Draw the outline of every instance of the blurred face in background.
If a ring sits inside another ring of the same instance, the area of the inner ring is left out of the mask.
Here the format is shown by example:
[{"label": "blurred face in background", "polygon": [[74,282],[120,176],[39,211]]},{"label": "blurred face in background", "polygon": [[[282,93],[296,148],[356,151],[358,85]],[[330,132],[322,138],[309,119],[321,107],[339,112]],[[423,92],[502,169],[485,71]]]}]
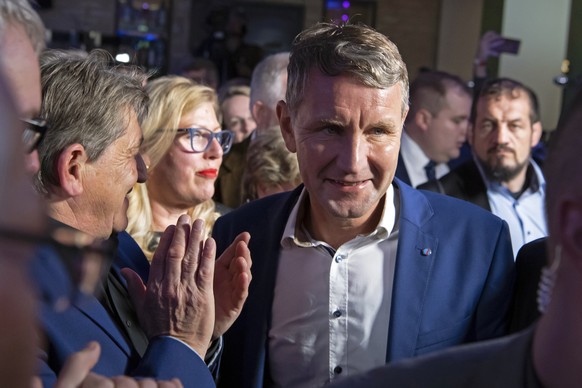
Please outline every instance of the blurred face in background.
[{"label": "blurred face in background", "polygon": [[250,111],[250,97],[243,95],[235,95],[228,98],[222,103],[221,107],[225,129],[231,130],[235,134],[234,143],[240,143],[249,136],[256,128],[256,123]]},{"label": "blurred face in background", "polygon": [[430,159],[438,163],[446,163],[452,159],[459,157],[461,148],[465,141],[468,128],[472,97],[457,88],[448,88],[444,98],[445,102],[444,107],[438,113],[433,115],[429,113],[430,117],[427,121],[427,141],[430,145],[430,149],[426,152]]}]

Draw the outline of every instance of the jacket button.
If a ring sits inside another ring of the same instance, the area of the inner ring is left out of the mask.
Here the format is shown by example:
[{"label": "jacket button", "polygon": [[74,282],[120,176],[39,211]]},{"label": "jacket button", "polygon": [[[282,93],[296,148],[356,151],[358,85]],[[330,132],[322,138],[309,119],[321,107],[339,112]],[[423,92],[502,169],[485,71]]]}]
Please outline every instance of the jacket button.
[{"label": "jacket button", "polygon": [[341,374],[343,369],[342,368],[341,366],[336,366],[334,369],[334,373],[337,374]]}]

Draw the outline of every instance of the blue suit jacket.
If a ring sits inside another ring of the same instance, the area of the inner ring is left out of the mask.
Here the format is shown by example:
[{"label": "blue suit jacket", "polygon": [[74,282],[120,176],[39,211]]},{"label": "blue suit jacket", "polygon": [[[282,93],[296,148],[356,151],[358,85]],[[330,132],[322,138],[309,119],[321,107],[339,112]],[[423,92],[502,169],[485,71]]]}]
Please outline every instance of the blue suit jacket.
[{"label": "blue suit jacket", "polygon": [[[45,346],[41,356],[41,362],[39,374],[45,387],[52,387],[65,361],[72,353],[80,350],[93,340],[101,344],[101,356],[93,371],[104,376],[128,375],[138,377],[150,377],[167,380],[178,377],[185,387],[215,387],[214,382],[209,370],[204,361],[183,343],[167,337],[158,337],[151,340],[143,357],[140,357],[104,307],[95,297],[78,295],[69,307],[59,307],[59,300],[72,294],[70,278],[61,260],[52,248],[46,247],[39,251],[32,264],[32,277],[38,289],[41,306],[40,318],[44,336]],[[117,258],[111,270],[119,273],[120,268],[129,267],[146,279],[149,269],[149,264],[138,246],[128,234],[120,232]]]},{"label": "blue suit jacket", "polygon": [[351,388],[355,387],[378,388],[390,387],[407,388],[481,388],[502,387],[506,388],[543,387],[538,379],[533,364],[532,347],[535,325],[528,329],[514,335],[473,344],[459,346],[425,356],[396,363],[374,369],[368,372],[345,379],[338,379],[338,383],[329,385],[329,388]]},{"label": "blue suit jacket", "polygon": [[[486,339],[503,335],[506,331],[507,314],[514,283],[514,263],[507,223],[489,213],[471,204],[434,193],[415,190],[395,178],[395,183],[400,189],[400,224],[386,362],[414,356],[466,342]],[[245,230],[251,233],[250,248],[253,260],[253,276],[247,301],[239,318],[226,334],[218,385],[226,387],[260,387],[270,379],[268,363],[268,336],[271,320],[271,311],[281,238],[288,217],[300,194],[301,186],[295,191],[272,196],[248,204],[218,219],[213,230],[219,253],[223,251],[238,233]],[[426,256],[422,254],[423,248],[429,248],[433,252]]]}]

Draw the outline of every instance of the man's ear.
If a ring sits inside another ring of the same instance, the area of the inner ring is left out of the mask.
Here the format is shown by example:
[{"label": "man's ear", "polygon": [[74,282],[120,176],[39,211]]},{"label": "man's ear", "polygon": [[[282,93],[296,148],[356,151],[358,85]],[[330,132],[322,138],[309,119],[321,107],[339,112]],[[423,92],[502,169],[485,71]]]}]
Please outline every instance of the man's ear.
[{"label": "man's ear", "polygon": [[255,101],[251,107],[251,115],[252,115],[254,120],[258,122],[260,118],[259,117],[261,109],[263,104],[262,101],[258,100],[256,101]]},{"label": "man's ear", "polygon": [[531,147],[535,147],[539,142],[541,138],[543,130],[540,120],[532,125],[532,132]]},{"label": "man's ear", "polygon": [[61,189],[63,190],[72,197],[77,196],[83,193],[83,174],[87,164],[87,152],[81,144],[76,143],[68,146],[61,153],[57,161],[57,171]]},{"label": "man's ear", "polygon": [[433,117],[431,113],[426,109],[422,108],[415,112],[414,118],[413,118],[415,125],[424,131],[427,131],[429,127]]},{"label": "man's ear", "polygon": [[268,126],[267,122],[268,118],[267,113],[268,115],[268,110],[263,101],[257,99],[251,108],[251,113],[259,129],[266,129],[263,127]]},{"label": "man's ear", "polygon": [[402,123],[405,123],[406,121],[406,119],[410,111],[410,108],[407,104],[403,112],[402,117]]},{"label": "man's ear", "polygon": [[296,146],[294,134],[291,121],[289,109],[285,101],[282,100],[277,103],[276,111],[281,131],[283,137],[287,148],[290,152],[295,153],[297,149]]}]

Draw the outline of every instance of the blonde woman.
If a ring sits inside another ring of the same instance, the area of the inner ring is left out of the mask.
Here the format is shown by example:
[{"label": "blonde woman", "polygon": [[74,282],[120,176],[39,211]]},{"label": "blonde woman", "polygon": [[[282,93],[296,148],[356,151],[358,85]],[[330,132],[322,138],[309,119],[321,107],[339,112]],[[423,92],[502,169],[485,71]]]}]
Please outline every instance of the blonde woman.
[{"label": "blonde woman", "polygon": [[233,134],[229,131],[222,131],[219,119],[219,109],[216,94],[211,88],[199,85],[186,78],[177,76],[166,76],[147,83],[147,90],[151,100],[149,113],[142,126],[144,139],[143,151],[149,159],[147,183],[137,184],[130,196],[128,231],[141,247],[150,260],[153,253],[158,244],[160,235],[168,225],[175,224],[180,214],[188,213],[192,219],[200,218],[205,221],[206,234],[210,235],[213,224],[219,215],[212,197],[214,193],[214,185],[224,154],[229,151],[233,140]]}]

